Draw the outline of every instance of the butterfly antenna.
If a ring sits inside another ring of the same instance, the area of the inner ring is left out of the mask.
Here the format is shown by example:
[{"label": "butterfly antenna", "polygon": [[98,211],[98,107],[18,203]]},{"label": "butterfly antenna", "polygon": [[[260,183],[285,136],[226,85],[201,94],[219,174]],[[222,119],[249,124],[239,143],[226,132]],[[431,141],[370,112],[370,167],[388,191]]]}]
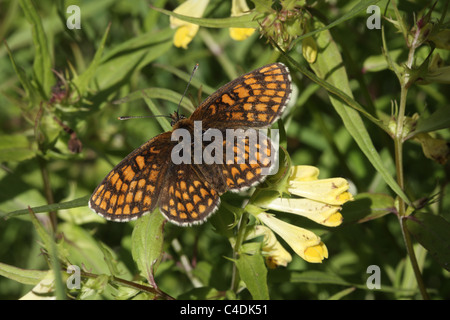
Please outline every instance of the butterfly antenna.
[{"label": "butterfly antenna", "polygon": [[179,111],[181,103],[186,94],[192,79],[194,74],[198,68],[199,66],[198,62],[194,67],[191,73],[190,78],[187,85],[185,90],[181,98],[177,108],[177,116],[179,119]]}]

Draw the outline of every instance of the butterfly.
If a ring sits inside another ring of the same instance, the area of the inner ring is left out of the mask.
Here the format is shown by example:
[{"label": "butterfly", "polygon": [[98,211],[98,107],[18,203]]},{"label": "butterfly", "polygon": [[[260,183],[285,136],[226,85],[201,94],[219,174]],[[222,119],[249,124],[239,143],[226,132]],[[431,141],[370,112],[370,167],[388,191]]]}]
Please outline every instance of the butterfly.
[{"label": "butterfly", "polygon": [[[221,145],[223,149],[217,149],[211,154],[220,160],[210,163],[195,161],[173,161],[180,141],[172,137],[181,131],[195,136],[197,123],[201,125],[200,137],[204,138],[213,129],[225,137],[229,130],[257,129],[270,127],[282,114],[291,96],[291,79],[288,68],[283,63],[274,63],[259,68],[241,76],[225,85],[203,101],[188,118],[181,116],[176,111],[172,115],[172,131],[162,133],[151,139],[125,157],[104,179],[94,191],[89,201],[89,207],[95,212],[109,220],[124,222],[135,219],[158,208],[161,213],[172,223],[183,226],[202,223],[220,206],[220,195],[228,191],[239,192],[247,189],[263,181],[266,176],[262,171],[274,165],[266,159],[271,156],[272,145],[269,138],[256,141],[244,135],[222,140],[216,138],[208,143],[207,139],[195,140],[190,146],[199,141],[200,151],[205,151],[214,144]],[[178,152],[184,159],[193,160],[195,151]],[[219,152],[233,150],[233,157],[229,157]],[[249,161],[252,157],[256,161]]]}]

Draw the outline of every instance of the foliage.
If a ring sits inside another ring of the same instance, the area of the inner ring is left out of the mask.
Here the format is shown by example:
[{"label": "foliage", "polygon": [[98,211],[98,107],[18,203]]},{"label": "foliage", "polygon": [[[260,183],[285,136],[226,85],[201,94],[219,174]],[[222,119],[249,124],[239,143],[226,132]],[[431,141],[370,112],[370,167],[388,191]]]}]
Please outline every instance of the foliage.
[{"label": "foliage", "polygon": [[[0,37],[5,40],[0,49],[0,122],[0,216],[0,298],[8,299],[49,297],[84,299],[351,299],[450,298],[450,235],[449,148],[450,132],[449,59],[448,1],[398,3],[394,1],[276,1],[261,0],[247,1],[252,13],[230,17],[231,1],[210,0],[202,18],[173,13],[179,2],[166,0],[144,1],[10,1],[2,1]],[[183,228],[167,223],[157,211],[127,224],[107,222],[87,208],[89,196],[108,171],[127,154],[153,136],[171,127],[165,117],[117,121],[121,115],[168,115],[176,108],[195,64],[200,66],[180,107],[187,116],[201,100],[238,75],[274,61],[283,61],[290,69],[295,88],[291,103],[278,127],[285,130],[282,146],[286,148],[286,163],[318,166],[322,177],[343,176],[354,184],[355,200],[342,206],[343,224],[332,229],[300,218],[280,214],[286,220],[314,231],[328,246],[328,259],[313,265],[295,255],[286,267],[267,268],[262,241],[246,241],[245,237],[259,222],[244,204],[252,194],[223,194],[220,210],[203,225]],[[186,49],[174,47],[174,30],[169,27],[169,16],[201,26]],[[372,290],[367,284],[371,264],[381,268],[381,288]],[[73,13],[66,9],[73,4],[81,8],[81,29],[70,29],[66,24]],[[228,33],[230,28],[257,28],[247,40],[234,41]],[[371,4],[381,9],[381,28],[368,28]],[[66,271],[70,265],[78,266],[81,273],[80,288],[70,286],[72,275]]]}]

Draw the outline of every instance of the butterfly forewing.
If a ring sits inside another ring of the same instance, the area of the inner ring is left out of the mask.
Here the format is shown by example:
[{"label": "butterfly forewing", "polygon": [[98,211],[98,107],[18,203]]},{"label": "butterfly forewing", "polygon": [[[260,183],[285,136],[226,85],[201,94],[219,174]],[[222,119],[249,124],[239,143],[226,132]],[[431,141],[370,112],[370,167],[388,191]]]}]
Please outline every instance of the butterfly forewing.
[{"label": "butterfly forewing", "polygon": [[96,189],[90,199],[89,204],[90,208],[107,219],[111,220],[128,221],[136,218],[140,216],[144,213],[153,211],[156,207],[166,172],[168,168],[167,164],[170,159],[171,148],[168,147],[174,144],[170,139],[171,133],[167,132],[159,135],[149,141],[134,151],[125,158],[113,169]]},{"label": "butterfly forewing", "polygon": [[246,128],[250,127],[257,128],[269,126],[278,119],[284,110],[291,94],[291,81],[288,68],[283,63],[275,63],[257,69],[234,80],[224,86],[204,101],[200,105],[189,118],[195,120],[203,120],[203,127],[221,128],[225,126],[228,128]]}]

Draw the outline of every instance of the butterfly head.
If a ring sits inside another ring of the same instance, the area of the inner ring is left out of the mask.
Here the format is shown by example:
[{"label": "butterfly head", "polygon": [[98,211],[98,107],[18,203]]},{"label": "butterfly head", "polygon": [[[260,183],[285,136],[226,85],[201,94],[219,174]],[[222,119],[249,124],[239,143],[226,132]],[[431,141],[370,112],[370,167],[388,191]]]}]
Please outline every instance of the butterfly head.
[{"label": "butterfly head", "polygon": [[170,115],[171,121],[170,123],[172,127],[179,121],[187,118],[183,115],[178,113],[178,111],[175,111]]}]

